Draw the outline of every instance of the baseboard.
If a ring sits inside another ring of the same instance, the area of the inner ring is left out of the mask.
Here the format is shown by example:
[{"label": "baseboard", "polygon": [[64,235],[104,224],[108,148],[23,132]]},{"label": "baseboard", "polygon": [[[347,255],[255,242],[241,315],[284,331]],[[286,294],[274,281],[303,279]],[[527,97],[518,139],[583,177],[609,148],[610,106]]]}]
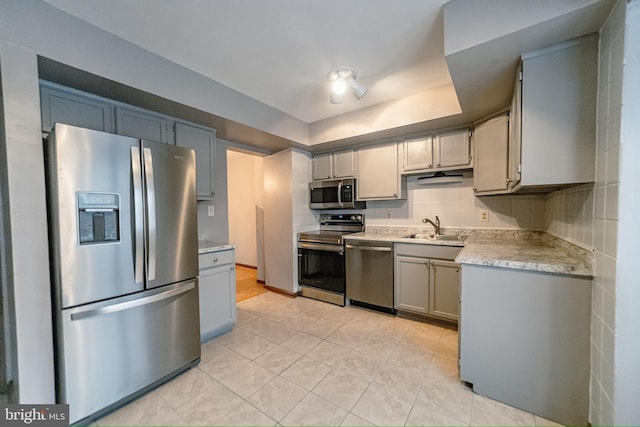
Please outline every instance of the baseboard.
[{"label": "baseboard", "polygon": [[256,279],[256,282],[261,284],[264,285],[266,284],[264,280],[262,280],[258,279],[257,281]]},{"label": "baseboard", "polygon": [[248,268],[257,270],[257,266],[250,265],[236,262],[235,264],[238,266]]},{"label": "baseboard", "polygon": [[281,289],[276,287],[265,285],[265,288],[270,291],[287,296],[293,298],[298,297],[297,293],[295,293]]}]

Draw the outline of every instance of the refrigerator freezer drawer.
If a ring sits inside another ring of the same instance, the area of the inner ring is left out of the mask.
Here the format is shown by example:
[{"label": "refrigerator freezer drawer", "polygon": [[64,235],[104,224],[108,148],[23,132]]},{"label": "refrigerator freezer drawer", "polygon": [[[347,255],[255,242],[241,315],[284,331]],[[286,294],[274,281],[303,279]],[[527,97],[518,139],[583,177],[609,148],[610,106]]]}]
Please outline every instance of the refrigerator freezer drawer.
[{"label": "refrigerator freezer drawer", "polygon": [[60,368],[65,372],[57,372],[60,383],[58,391],[58,402],[70,404],[70,422],[74,423],[96,413],[176,371],[200,357],[200,343],[197,278],[177,284],[162,287],[132,295],[61,311],[62,343],[58,343],[63,361]]}]

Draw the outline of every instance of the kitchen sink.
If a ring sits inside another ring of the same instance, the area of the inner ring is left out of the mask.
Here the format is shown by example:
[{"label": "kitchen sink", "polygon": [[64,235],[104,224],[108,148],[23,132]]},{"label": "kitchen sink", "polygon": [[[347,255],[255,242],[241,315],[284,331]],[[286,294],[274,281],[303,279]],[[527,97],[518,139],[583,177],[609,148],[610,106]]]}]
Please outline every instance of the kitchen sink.
[{"label": "kitchen sink", "polygon": [[457,234],[428,234],[414,234],[407,236],[408,238],[419,239],[435,240],[442,241],[453,241],[464,240],[464,238]]}]

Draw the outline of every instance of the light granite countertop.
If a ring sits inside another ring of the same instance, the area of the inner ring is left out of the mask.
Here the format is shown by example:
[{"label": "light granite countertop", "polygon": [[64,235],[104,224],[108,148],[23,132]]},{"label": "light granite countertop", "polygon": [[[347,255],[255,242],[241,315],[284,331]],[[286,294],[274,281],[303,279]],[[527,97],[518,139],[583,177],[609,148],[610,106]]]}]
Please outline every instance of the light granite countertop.
[{"label": "light granite countertop", "polygon": [[365,232],[346,235],[345,240],[365,240],[448,246],[463,246],[455,261],[461,264],[468,264],[581,276],[593,276],[593,254],[589,251],[544,232],[517,230],[479,230],[443,228],[443,234],[460,234],[462,239],[455,241],[439,241],[428,239],[415,239],[405,237],[411,234],[426,234],[433,233],[433,227],[397,227],[369,226]]},{"label": "light granite countertop", "polygon": [[207,240],[198,240],[198,254],[208,253],[215,252],[223,250],[236,248],[235,246],[227,243],[224,243]]},{"label": "light granite countertop", "polygon": [[468,237],[465,247],[455,260],[459,263],[526,270],[589,277],[593,276],[593,254],[589,251],[544,232],[509,230],[476,230]]},{"label": "light granite countertop", "polygon": [[433,234],[433,227],[414,227],[390,226],[386,227],[382,226],[368,226],[364,232],[345,235],[343,239],[350,240],[359,240],[382,241],[398,243],[406,243],[461,247],[466,245],[464,241],[469,234],[469,230],[448,228],[443,228],[443,234],[456,234],[461,236],[461,240],[442,240],[420,239],[406,237],[413,234]]}]

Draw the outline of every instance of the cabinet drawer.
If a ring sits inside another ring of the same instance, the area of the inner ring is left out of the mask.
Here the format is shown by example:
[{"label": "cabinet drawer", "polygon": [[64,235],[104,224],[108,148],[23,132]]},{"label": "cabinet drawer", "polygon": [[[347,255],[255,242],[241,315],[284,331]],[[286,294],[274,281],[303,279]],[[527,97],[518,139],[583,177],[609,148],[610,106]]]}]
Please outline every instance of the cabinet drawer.
[{"label": "cabinet drawer", "polygon": [[219,266],[227,264],[234,263],[234,253],[233,249],[224,250],[210,253],[199,254],[199,269],[202,270]]},{"label": "cabinet drawer", "polygon": [[422,244],[397,243],[395,249],[397,255],[401,255],[418,257],[449,260],[454,260],[462,248],[460,247]]}]

